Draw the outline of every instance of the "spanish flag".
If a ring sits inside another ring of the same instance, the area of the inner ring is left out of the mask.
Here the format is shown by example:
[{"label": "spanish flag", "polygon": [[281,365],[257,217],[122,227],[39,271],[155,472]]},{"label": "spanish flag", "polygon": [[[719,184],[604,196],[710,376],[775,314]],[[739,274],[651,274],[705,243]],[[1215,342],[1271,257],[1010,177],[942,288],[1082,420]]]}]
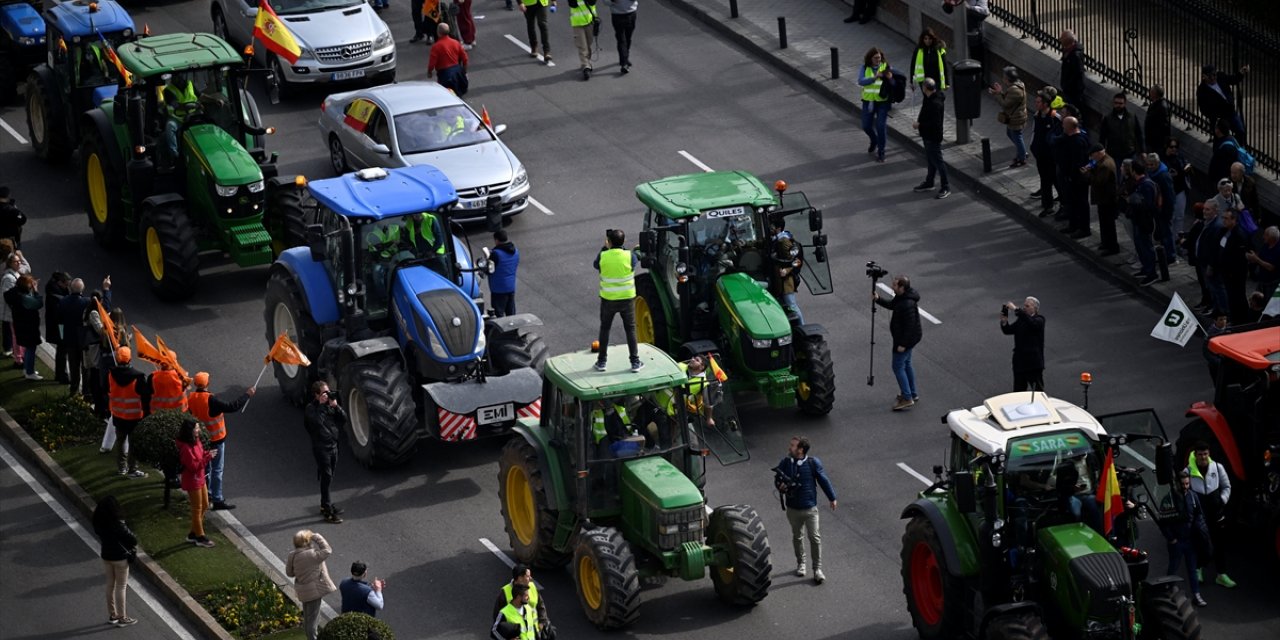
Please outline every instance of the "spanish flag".
[{"label": "spanish flag", "polygon": [[1108,449],[1096,495],[1097,501],[1102,505],[1103,511],[1102,523],[1104,535],[1109,535],[1113,527],[1114,519],[1124,511],[1124,501],[1120,491],[1117,473],[1114,464],[1114,449]]},{"label": "spanish flag", "polygon": [[301,48],[289,30],[272,9],[266,0],[260,0],[258,11],[254,26],[253,37],[261,41],[267,49],[284,59],[290,64],[295,64],[301,54]]},{"label": "spanish flag", "polygon": [[722,383],[726,382],[728,377],[726,373],[722,370],[716,361],[714,357],[708,354],[709,366],[716,380]]},{"label": "spanish flag", "polygon": [[371,101],[363,98],[357,98],[349,107],[344,118],[344,124],[350,127],[355,131],[363,133],[372,117],[375,113],[377,108],[375,104]]},{"label": "spanish flag", "polygon": [[133,76],[125,67],[112,46],[105,38],[101,32],[98,33],[104,51],[112,64],[118,71],[125,82],[125,87],[131,87],[133,84]]},{"label": "spanish flag", "polygon": [[297,345],[288,338],[287,334],[281,333],[277,338],[264,360],[264,364],[268,364],[274,361],[286,365],[301,366],[306,367],[312,364]]}]

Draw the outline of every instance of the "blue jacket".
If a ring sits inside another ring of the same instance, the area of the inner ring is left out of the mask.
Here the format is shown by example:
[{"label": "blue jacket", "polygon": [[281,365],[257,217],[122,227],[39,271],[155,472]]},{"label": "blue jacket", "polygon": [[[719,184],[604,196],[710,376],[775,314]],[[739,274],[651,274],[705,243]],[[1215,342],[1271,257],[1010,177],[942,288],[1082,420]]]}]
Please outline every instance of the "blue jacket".
[{"label": "blue jacket", "polygon": [[519,261],[519,252],[513,243],[508,242],[493,247],[492,256],[495,266],[495,271],[489,277],[490,292],[496,294],[514,293],[516,286],[516,274]]},{"label": "blue jacket", "polygon": [[828,500],[833,502],[838,499],[820,460],[816,457],[810,456],[797,460],[789,456],[782,459],[777,468],[779,474],[793,484],[793,488],[786,494],[786,505],[788,509],[809,509],[817,506],[817,486],[820,485]]},{"label": "blue jacket", "polygon": [[372,593],[372,588],[368,583],[352,578],[347,578],[340,583],[339,588],[342,597],[341,608],[341,613],[358,612],[377,617],[377,609],[368,603],[369,594]]},{"label": "blue jacket", "polygon": [[1162,162],[1155,171],[1148,171],[1149,176],[1157,186],[1160,194],[1160,199],[1159,214],[1162,219],[1170,219],[1174,212],[1174,203],[1175,193],[1172,177],[1167,166]]}]

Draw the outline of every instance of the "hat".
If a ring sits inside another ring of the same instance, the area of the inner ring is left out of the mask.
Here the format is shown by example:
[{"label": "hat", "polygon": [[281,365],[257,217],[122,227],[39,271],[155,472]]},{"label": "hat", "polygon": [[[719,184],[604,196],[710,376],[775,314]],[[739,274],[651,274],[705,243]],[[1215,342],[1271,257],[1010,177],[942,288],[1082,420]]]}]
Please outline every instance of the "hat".
[{"label": "hat", "polygon": [[1230,178],[1223,178],[1218,181],[1217,186],[1220,188],[1224,186],[1232,186],[1233,184]]},{"label": "hat", "polygon": [[1215,65],[1211,64],[1207,64],[1202,66],[1202,75],[1215,75],[1217,71]]},{"label": "hat", "polygon": [[130,348],[126,346],[120,346],[116,352],[116,359],[118,363],[129,363],[132,357],[132,353]]},{"label": "hat", "polygon": [[1105,149],[1103,145],[1098,143],[1094,143],[1089,149],[1090,154],[1104,151]]},{"label": "hat", "polygon": [[201,371],[196,373],[193,379],[194,383],[197,387],[207,387],[209,383],[210,373]]}]

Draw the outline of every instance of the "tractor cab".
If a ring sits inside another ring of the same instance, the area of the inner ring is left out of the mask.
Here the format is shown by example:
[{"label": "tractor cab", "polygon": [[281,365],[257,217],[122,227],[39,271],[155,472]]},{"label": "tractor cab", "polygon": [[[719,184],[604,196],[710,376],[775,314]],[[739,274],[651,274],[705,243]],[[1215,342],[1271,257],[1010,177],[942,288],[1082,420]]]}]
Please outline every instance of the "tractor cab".
[{"label": "tractor cab", "polygon": [[136,38],[134,22],[122,6],[112,0],[93,2],[86,0],[59,3],[46,11],[47,46],[49,66],[57,70],[62,91],[69,92],[72,106],[84,105],[80,111],[90,108],[115,95],[121,76],[107,52],[109,48],[117,48]]}]

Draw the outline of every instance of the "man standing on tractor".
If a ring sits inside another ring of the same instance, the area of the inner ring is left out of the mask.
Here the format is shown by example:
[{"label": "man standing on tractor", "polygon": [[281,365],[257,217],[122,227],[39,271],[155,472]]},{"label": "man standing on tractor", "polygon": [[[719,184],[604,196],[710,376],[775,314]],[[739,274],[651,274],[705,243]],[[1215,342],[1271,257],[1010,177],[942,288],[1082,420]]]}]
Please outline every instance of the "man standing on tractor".
[{"label": "man standing on tractor", "polygon": [[[1039,314],[1040,302],[1036,297],[1025,297],[1022,307],[1018,308],[1013,302],[1007,302],[1002,306],[1000,321],[1001,329],[1004,334],[1014,336],[1014,347],[1012,364],[1014,380],[1014,391],[1043,391],[1044,347],[1045,318]],[[1015,321],[1010,325],[1009,318],[1009,311],[1014,311]]]},{"label": "man standing on tractor", "polygon": [[[1211,459],[1208,443],[1202,441],[1194,443],[1192,453],[1189,457],[1186,470],[1189,474],[1191,490],[1198,495],[1209,531],[1209,537],[1213,550],[1213,564],[1218,574],[1214,582],[1227,588],[1233,588],[1237,585],[1226,573],[1227,522],[1225,512],[1227,504],[1231,496],[1231,484],[1230,479],[1223,465]],[[1202,558],[1196,569],[1198,581],[1203,579],[1203,566],[1208,564],[1207,558]]]},{"label": "man standing on tractor", "polygon": [[817,490],[819,486],[830,501],[830,508],[834,511],[837,507],[836,493],[818,457],[807,456],[811,446],[807,437],[797,436],[790,440],[789,453],[775,468],[775,484],[782,495],[792,533],[793,543],[797,564],[796,575],[804,578],[807,574],[806,556],[803,544],[806,528],[813,560],[815,582],[820,585],[825,581],[821,561],[821,542],[817,501]]},{"label": "man standing on tractor", "polygon": [[593,265],[599,271],[601,304],[600,308],[599,355],[594,369],[602,372],[606,370],[606,366],[609,338],[614,315],[621,315],[628,346],[632,371],[640,371],[644,365],[638,355],[634,306],[634,300],[636,296],[635,273],[639,261],[633,252],[623,248],[625,241],[625,232],[619,229],[609,229],[606,233],[606,246],[602,248]]},{"label": "man standing on tractor", "polygon": [[555,640],[555,631],[549,620],[546,605],[533,581],[530,567],[521,563],[516,563],[512,569],[512,580],[500,590],[494,605],[493,613],[494,619],[505,619],[500,617],[502,610],[513,603],[515,587],[522,586],[528,590],[527,606],[536,612],[537,624],[537,637],[543,640]]},{"label": "man standing on tractor", "polygon": [[775,295],[787,313],[793,324],[804,324],[803,316],[797,302],[796,296],[801,262],[798,245],[790,232],[785,229],[785,219],[780,216],[770,217],[770,231],[772,235],[772,261],[775,266],[773,276]]}]

